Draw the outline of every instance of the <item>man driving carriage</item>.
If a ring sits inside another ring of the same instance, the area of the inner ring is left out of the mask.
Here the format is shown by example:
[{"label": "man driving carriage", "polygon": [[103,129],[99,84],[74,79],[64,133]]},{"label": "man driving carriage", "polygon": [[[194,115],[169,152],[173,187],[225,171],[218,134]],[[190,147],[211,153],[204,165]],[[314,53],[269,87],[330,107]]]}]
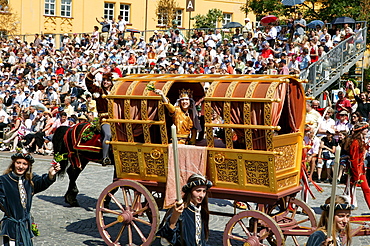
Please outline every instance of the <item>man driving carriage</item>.
[{"label": "man driving carriage", "polygon": [[[92,72],[88,73],[85,80],[86,84],[87,90],[92,94],[96,101],[98,114],[101,126],[103,156],[102,161],[103,166],[110,165],[111,161],[109,157],[109,144],[105,144],[107,140],[111,140],[111,131],[109,123],[104,122],[103,123],[101,119],[108,118],[108,100],[102,97],[104,95],[108,95],[113,87],[112,78],[112,74],[107,70],[103,68],[99,68]],[[99,73],[103,73],[103,78],[101,83],[101,87],[95,85],[94,80],[95,76]]]},{"label": "man driving carriage", "polygon": [[165,98],[163,91],[157,88],[154,92],[162,97],[162,101],[168,110],[176,127],[177,133],[178,143],[183,144],[187,144],[194,145],[196,142],[197,132],[201,130],[201,128],[197,114],[197,111],[195,107],[195,103],[191,96],[192,96],[192,92],[189,88],[188,90],[182,89],[180,92],[179,98],[173,106],[170,102],[166,96]]}]

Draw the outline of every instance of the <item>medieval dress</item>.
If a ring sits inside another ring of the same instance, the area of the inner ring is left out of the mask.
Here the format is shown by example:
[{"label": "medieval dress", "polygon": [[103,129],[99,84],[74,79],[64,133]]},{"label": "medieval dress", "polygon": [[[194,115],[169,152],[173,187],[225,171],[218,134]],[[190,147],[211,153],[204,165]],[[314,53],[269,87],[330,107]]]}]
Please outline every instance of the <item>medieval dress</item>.
[{"label": "medieval dress", "polygon": [[355,139],[352,143],[350,147],[350,151],[351,173],[352,175],[351,182],[358,182],[360,185],[364,195],[365,200],[369,208],[370,208],[370,189],[367,181],[365,168],[364,166],[365,150],[361,150],[360,147],[359,140]]},{"label": "medieval dress", "polygon": [[[178,221],[175,228],[171,229],[169,225],[169,221],[172,214],[170,210],[166,215],[163,226],[160,229],[157,234],[159,236],[162,238],[162,245],[166,245],[163,242],[168,241],[169,245],[177,246],[181,246],[181,240],[183,241],[185,246],[206,246],[205,232],[204,228],[204,224],[201,218],[201,208],[202,207],[198,208],[191,203],[187,208],[185,208]],[[182,227],[182,234],[181,232],[181,226]],[[181,237],[181,233],[182,235],[182,240]]]},{"label": "medieval dress", "polygon": [[[18,176],[14,173],[11,173],[0,176],[0,206],[4,213],[4,216],[1,221],[0,234],[0,240],[4,239],[2,245],[9,245],[8,239],[15,241],[15,245],[32,246],[33,244],[31,239],[33,234],[30,228],[32,223],[30,213],[33,195],[47,189],[55,180],[50,180],[47,174],[40,176],[34,174],[32,178],[33,186],[32,188],[30,181],[25,180],[23,176]],[[21,198],[20,184],[19,180],[20,178],[24,186],[25,196],[24,205],[22,205]]]},{"label": "medieval dress", "polygon": [[183,144],[187,143],[190,139],[191,138],[195,140],[196,134],[196,132],[201,130],[201,129],[198,118],[196,114],[196,110],[192,108],[188,112],[184,112],[181,108],[180,106],[175,105],[175,106],[170,103],[164,103],[170,113],[170,115],[177,130],[177,134],[178,142],[182,144]]}]

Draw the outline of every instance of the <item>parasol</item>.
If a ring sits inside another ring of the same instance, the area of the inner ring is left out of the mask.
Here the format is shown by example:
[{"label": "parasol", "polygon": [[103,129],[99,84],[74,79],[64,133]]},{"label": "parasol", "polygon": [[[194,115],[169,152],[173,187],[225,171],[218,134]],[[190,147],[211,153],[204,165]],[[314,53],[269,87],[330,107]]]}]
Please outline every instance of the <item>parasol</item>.
[{"label": "parasol", "polygon": [[237,22],[229,22],[222,27],[224,28],[236,28],[244,26],[240,23],[238,22]]},{"label": "parasol", "polygon": [[335,24],[354,24],[355,22],[355,20],[349,17],[340,17],[336,18],[330,23]]},{"label": "parasol", "polygon": [[282,0],[282,1],[281,3],[286,6],[292,6],[304,3],[306,1],[304,0]]},{"label": "parasol", "polygon": [[276,16],[272,15],[268,15],[264,17],[260,20],[260,23],[265,26],[269,24],[270,23],[277,21],[279,19]]},{"label": "parasol", "polygon": [[317,24],[318,25],[322,27],[324,24],[324,22],[320,20],[315,20],[311,21],[311,22],[307,24],[307,28],[316,28]]},{"label": "parasol", "polygon": [[136,29],[126,29],[127,32],[138,33],[140,33],[140,31]]}]

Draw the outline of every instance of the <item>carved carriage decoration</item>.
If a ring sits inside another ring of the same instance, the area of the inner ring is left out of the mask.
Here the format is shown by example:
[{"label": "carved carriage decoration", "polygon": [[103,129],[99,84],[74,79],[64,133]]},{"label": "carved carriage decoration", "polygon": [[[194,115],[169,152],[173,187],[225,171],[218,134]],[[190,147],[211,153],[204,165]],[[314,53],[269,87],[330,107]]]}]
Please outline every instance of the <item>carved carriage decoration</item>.
[{"label": "carved carriage decoration", "polygon": [[[169,148],[171,144],[170,127],[172,121],[160,97],[147,87],[148,83],[152,83],[156,89],[161,89],[171,102],[175,103],[182,88],[193,90],[193,101],[202,101],[201,111],[204,116],[204,140],[196,143],[198,148],[203,148],[206,154],[205,175],[215,184],[211,189],[212,197],[255,202],[260,209],[252,215],[258,217],[260,211],[266,212],[262,219],[272,228],[273,241],[283,244],[285,235],[309,235],[316,226],[315,216],[307,206],[293,197],[302,189],[299,185],[301,165],[306,100],[301,81],[295,77],[278,75],[199,75],[139,74],[117,79],[110,95],[106,96],[109,101],[109,119],[105,120],[111,124],[112,136],[111,144],[114,152],[117,177],[122,183],[110,186],[103,192],[97,206],[97,220],[102,235],[107,235],[106,225],[103,221],[105,211],[103,201],[109,196],[113,196],[110,192],[118,187],[128,187],[136,192],[144,185],[150,194],[142,194],[149,203],[151,212],[150,224],[153,229],[141,244],[145,245],[154,238],[158,220],[154,198],[150,196],[155,192],[164,192],[168,171],[168,163],[171,158]],[[279,227],[279,218],[270,218],[267,211],[278,208],[282,210],[286,209],[289,202],[308,211],[310,227],[303,230],[297,225],[289,226],[290,233],[285,233],[284,229]],[[224,245],[231,245],[232,231],[235,223],[239,218],[234,218],[225,230]],[[222,123],[212,123],[212,113],[217,113],[222,119]],[[222,139],[214,136],[214,128],[222,129],[223,135]],[[103,239],[110,245],[116,245],[111,235]],[[205,82],[210,87],[205,90],[204,89]],[[134,187],[137,182],[141,187]],[[295,233],[292,228],[298,228]]]}]

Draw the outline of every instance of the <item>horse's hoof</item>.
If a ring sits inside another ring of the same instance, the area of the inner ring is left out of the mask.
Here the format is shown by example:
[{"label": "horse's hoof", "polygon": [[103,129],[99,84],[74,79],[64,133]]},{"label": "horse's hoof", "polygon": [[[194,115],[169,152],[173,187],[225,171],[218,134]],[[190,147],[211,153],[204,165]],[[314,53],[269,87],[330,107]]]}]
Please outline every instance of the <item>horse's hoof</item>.
[{"label": "horse's hoof", "polygon": [[70,200],[66,198],[68,197],[65,197],[65,202],[71,206],[72,207],[80,207],[80,206],[77,200]]}]

